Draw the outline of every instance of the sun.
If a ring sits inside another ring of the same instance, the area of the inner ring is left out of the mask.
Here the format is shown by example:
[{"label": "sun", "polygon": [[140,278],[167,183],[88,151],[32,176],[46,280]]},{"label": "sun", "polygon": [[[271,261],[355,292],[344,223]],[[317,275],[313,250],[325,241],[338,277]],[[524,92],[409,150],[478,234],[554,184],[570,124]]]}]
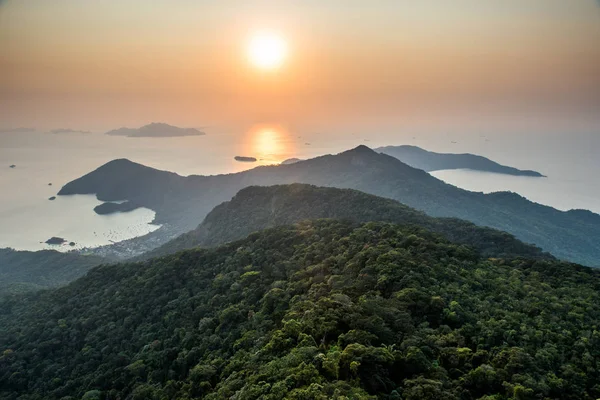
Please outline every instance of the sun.
[{"label": "sun", "polygon": [[248,45],[248,56],[251,63],[258,68],[266,70],[278,69],[283,63],[287,55],[287,44],[282,37],[274,33],[260,33],[254,35],[251,39]]}]

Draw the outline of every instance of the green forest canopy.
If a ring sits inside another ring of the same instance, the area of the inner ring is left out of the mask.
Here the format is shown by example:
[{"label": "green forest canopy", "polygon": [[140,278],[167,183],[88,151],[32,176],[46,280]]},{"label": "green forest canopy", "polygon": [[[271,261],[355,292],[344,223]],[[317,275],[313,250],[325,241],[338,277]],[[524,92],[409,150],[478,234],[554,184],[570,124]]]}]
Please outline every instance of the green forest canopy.
[{"label": "green forest canopy", "polygon": [[595,399],[600,397],[600,331],[600,274],[591,269],[557,261],[486,259],[465,246],[453,244],[423,230],[385,223],[369,223],[359,226],[329,219],[262,231],[240,241],[214,249],[191,250],[145,262],[97,267],[69,286],[24,297],[6,298],[0,305],[0,398],[5,399],[252,399]]},{"label": "green forest canopy", "polygon": [[291,224],[306,220],[325,218],[339,219],[360,222],[382,221],[406,225],[414,225],[442,235],[450,241],[471,246],[481,252],[484,256],[495,257],[519,257],[554,259],[550,254],[543,252],[537,247],[523,243],[508,233],[485,227],[481,227],[467,221],[451,218],[433,218],[422,212],[393,200],[372,195],[355,190],[321,187],[303,184],[265,186],[253,186],[242,189],[229,201],[221,204],[211,211],[197,228],[176,238],[162,246],[145,254],[141,258],[145,259],[169,254],[198,246],[210,247],[241,239],[254,232],[272,227]]}]

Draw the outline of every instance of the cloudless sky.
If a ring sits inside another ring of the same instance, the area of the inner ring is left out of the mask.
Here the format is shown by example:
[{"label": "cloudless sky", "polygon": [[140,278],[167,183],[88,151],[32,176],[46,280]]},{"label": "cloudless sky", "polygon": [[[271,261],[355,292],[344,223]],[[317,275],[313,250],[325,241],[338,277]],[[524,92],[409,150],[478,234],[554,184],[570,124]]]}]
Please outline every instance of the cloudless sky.
[{"label": "cloudless sky", "polygon": [[[0,0],[0,127],[34,126],[46,128],[108,129],[125,125],[137,126],[156,120],[187,126],[263,122],[294,124],[306,122],[328,124],[410,121],[415,124],[427,124],[433,117],[439,122],[500,119],[517,125],[533,119],[541,126],[579,129],[599,126],[600,104],[600,6],[596,0],[320,0],[237,1],[159,0]],[[259,71],[247,62],[245,48],[253,33],[266,30],[279,33],[288,42],[289,54],[284,66],[276,72]]]}]

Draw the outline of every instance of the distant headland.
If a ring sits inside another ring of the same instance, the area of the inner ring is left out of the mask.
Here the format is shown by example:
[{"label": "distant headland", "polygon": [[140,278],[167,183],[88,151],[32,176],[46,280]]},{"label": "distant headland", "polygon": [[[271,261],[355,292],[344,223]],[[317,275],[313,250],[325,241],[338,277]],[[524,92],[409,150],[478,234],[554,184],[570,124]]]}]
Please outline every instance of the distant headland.
[{"label": "distant headland", "polygon": [[441,170],[466,169],[477,171],[496,173],[516,176],[537,177],[545,177],[540,172],[529,170],[522,170],[512,167],[503,165],[482,156],[466,153],[462,154],[440,153],[431,152],[416,146],[406,145],[399,146],[387,146],[374,149],[376,151],[393,157],[413,167],[429,172]]}]

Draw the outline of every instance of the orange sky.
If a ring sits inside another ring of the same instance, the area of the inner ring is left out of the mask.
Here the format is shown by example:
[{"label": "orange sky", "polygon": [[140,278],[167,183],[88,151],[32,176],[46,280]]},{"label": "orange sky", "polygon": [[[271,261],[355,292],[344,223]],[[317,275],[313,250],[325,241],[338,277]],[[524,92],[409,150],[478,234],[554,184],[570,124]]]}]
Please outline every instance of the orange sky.
[{"label": "orange sky", "polygon": [[[441,116],[461,120],[501,115],[517,121],[528,116],[548,121],[549,128],[557,121],[596,126],[600,112],[600,7],[595,0],[439,0],[435,1],[365,0],[287,1],[104,0],[0,0],[0,127],[33,126],[41,128],[61,127],[102,130],[125,125],[136,126],[156,120],[188,126],[254,122],[331,124],[380,120],[411,120],[418,124]],[[279,32],[288,41],[289,57],[278,72],[258,71],[246,62],[245,46],[253,32],[266,29]]]}]

